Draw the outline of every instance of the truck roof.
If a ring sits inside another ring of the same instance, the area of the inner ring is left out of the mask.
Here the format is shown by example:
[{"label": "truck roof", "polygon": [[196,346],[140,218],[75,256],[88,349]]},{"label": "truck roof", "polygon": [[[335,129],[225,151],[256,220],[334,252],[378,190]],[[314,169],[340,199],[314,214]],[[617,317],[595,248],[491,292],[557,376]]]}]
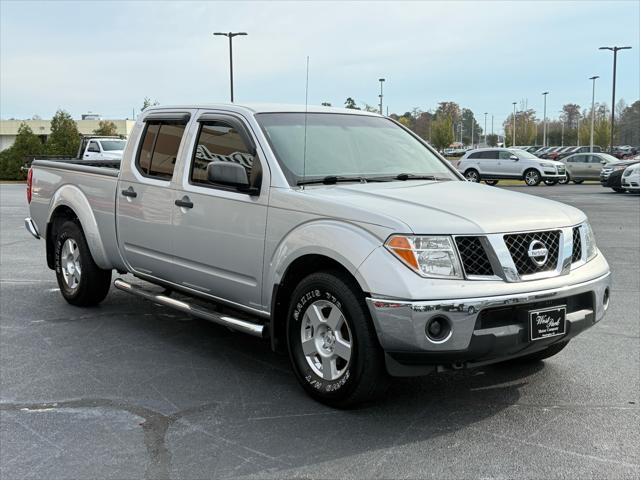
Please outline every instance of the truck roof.
[{"label": "truck roof", "polygon": [[279,104],[259,103],[214,103],[210,104],[171,105],[150,107],[144,112],[187,109],[220,109],[230,111],[241,112],[253,114],[258,113],[302,113],[306,112],[313,113],[335,113],[376,116],[381,116],[377,113],[360,110],[312,105]]}]

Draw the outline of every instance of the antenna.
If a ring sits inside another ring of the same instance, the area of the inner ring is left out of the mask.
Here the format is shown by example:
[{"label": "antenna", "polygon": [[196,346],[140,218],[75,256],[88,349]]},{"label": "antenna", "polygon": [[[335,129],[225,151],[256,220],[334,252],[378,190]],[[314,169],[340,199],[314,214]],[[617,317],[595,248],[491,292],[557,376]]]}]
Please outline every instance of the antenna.
[{"label": "antenna", "polygon": [[306,175],[306,167],[307,133],[307,128],[308,106],[308,95],[309,73],[309,56],[306,56],[306,75],[305,98],[305,106],[304,129],[304,136],[303,159],[303,183]]}]

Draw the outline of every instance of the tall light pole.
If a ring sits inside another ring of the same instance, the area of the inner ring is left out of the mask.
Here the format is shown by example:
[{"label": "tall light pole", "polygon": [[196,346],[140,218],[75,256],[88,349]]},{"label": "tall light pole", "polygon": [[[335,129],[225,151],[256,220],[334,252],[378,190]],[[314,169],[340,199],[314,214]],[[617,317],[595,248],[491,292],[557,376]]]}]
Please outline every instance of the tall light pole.
[{"label": "tall light pole", "polygon": [[487,116],[488,112],[484,112],[484,131],[483,129],[484,137],[484,143],[485,147],[488,146],[487,143]]},{"label": "tall light pole", "polygon": [[215,36],[223,36],[228,37],[229,41],[229,54],[230,76],[230,99],[233,104],[234,100],[234,96],[233,73],[233,62],[232,45],[232,41],[233,37],[238,36],[245,36],[248,34],[245,32],[226,32],[228,33],[220,32],[216,32],[212,34]]},{"label": "tall light pole", "polygon": [[473,149],[474,143],[474,135],[475,119],[472,112],[471,123],[472,123],[471,128],[471,146]]},{"label": "tall light pole", "polygon": [[517,102],[513,102],[513,123],[512,142],[512,146],[513,148],[516,144],[516,106]]},{"label": "tall light pole", "polygon": [[550,92],[546,91],[542,93],[542,94],[544,98],[544,104],[543,125],[543,146],[546,147],[547,145],[547,125],[546,106],[547,95]]},{"label": "tall light pole", "polygon": [[617,53],[619,50],[632,49],[628,46],[622,47],[615,46],[613,47],[599,47],[600,50],[609,50],[613,52],[613,81],[612,92],[611,115],[611,129],[610,148],[613,152],[614,134],[615,110],[615,97],[616,79],[617,57]]},{"label": "tall light pole", "polygon": [[383,83],[385,82],[385,78],[379,78],[380,85],[379,106],[379,111],[380,115],[383,115]]},{"label": "tall light pole", "polygon": [[[595,112],[595,80],[599,78],[599,76],[594,76],[589,78],[589,80],[592,80],[592,105],[591,118],[590,141],[590,152],[593,153],[594,139],[594,134]],[[579,129],[578,131],[578,139],[579,137]]]}]

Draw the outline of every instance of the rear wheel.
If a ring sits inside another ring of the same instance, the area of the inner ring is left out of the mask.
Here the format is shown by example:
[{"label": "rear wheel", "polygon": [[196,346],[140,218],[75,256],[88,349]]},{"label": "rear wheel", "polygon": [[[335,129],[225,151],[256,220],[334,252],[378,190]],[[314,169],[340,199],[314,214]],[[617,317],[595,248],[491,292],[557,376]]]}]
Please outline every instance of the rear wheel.
[{"label": "rear wheel", "polygon": [[494,186],[498,184],[499,180],[484,180],[484,181],[487,185]]},{"label": "rear wheel", "polygon": [[524,180],[527,186],[537,186],[541,181],[541,176],[539,172],[534,169],[530,169],[524,172]]},{"label": "rear wheel", "polygon": [[466,171],[464,175],[467,180],[471,182],[479,183],[480,181],[480,176],[477,170],[473,169],[470,169]]},{"label": "rear wheel", "polygon": [[69,220],[63,223],[57,231],[55,243],[55,269],[58,285],[63,296],[68,303],[79,306],[87,306],[99,304],[106,296],[109,290],[111,281],[111,271],[100,269],[95,263],[92,257],[82,230],[77,222]]},{"label": "rear wheel", "polygon": [[302,280],[292,295],[287,318],[287,341],[291,364],[298,380],[309,395],[320,402],[336,407],[345,408],[372,399],[384,390],[386,383],[386,374],[383,355],[362,293],[350,278],[340,272],[317,272]]}]

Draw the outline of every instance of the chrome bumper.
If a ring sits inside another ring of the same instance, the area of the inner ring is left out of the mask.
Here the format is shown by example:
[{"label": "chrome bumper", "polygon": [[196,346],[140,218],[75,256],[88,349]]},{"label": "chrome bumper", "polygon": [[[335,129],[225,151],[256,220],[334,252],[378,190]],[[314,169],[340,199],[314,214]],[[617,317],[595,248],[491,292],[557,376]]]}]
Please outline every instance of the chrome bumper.
[{"label": "chrome bumper", "polygon": [[[484,335],[490,335],[497,338],[518,335],[521,343],[523,338],[528,338],[524,331],[527,327],[520,324],[506,325],[492,328],[478,329],[477,322],[480,312],[490,308],[516,306],[561,299],[588,292],[593,294],[593,309],[583,309],[567,313],[566,318],[567,324],[576,324],[576,329],[569,328],[568,337],[573,336],[602,319],[609,303],[610,279],[610,271],[592,280],[559,288],[531,292],[487,297],[465,298],[449,300],[407,301],[390,299],[366,298],[383,349],[388,352],[406,352],[411,353],[446,354],[447,358],[458,353],[465,353],[470,346],[472,339]],[[444,317],[449,323],[451,331],[447,338],[439,341],[431,341],[424,332],[429,321],[435,317]]]},{"label": "chrome bumper", "polygon": [[29,233],[37,239],[41,238],[37,228],[35,224],[32,219],[29,217],[24,219],[24,224],[25,222],[25,227]]}]

